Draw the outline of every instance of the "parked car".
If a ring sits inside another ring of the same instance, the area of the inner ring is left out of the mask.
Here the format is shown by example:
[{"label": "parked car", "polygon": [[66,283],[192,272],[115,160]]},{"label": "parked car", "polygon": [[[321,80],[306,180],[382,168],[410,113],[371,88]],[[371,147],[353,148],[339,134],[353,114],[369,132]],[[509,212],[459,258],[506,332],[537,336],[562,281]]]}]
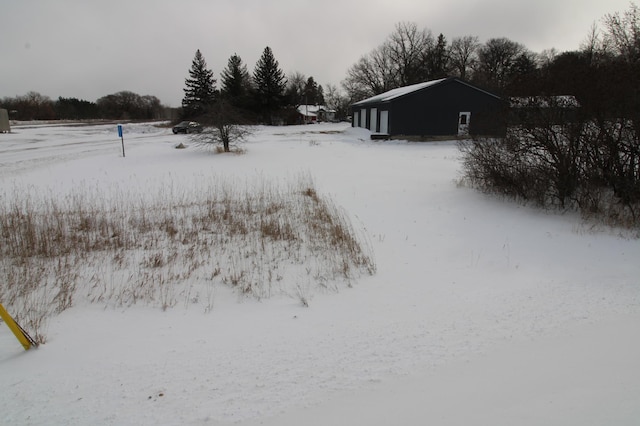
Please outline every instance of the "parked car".
[{"label": "parked car", "polygon": [[200,123],[192,121],[183,121],[173,127],[172,130],[174,134],[182,133],[187,134],[194,133],[198,133],[202,132],[202,126]]}]

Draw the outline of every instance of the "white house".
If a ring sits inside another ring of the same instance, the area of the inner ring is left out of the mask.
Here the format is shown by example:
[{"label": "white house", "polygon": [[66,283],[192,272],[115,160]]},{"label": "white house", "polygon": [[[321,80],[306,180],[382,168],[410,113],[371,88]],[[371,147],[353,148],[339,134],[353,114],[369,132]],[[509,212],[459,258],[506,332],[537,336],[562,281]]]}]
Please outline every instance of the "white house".
[{"label": "white house", "polygon": [[335,121],[335,117],[336,111],[329,109],[323,105],[300,105],[297,109],[299,116],[299,122],[302,124],[308,124],[325,121]]}]

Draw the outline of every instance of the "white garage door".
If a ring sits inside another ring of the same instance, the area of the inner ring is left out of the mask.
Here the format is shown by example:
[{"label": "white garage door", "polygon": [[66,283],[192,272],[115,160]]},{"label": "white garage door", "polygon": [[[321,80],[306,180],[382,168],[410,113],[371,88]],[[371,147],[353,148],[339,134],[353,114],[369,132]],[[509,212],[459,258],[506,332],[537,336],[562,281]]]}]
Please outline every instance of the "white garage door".
[{"label": "white garage door", "polygon": [[380,116],[380,133],[383,134],[388,134],[388,111],[381,111]]},{"label": "white garage door", "polygon": [[377,110],[376,108],[372,108],[370,111],[370,130],[375,133],[376,131],[377,133]]}]

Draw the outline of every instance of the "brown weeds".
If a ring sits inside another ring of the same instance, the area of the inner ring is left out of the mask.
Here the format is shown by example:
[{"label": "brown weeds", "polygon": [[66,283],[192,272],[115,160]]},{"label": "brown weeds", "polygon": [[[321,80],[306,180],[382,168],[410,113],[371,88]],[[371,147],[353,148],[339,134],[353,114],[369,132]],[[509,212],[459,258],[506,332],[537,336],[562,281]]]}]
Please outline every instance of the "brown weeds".
[{"label": "brown weeds", "polygon": [[[46,319],[82,301],[119,307],[142,303],[165,309],[175,306],[180,298],[187,305],[202,301],[207,312],[213,308],[214,285],[227,285],[237,290],[238,294],[264,298],[277,294],[289,295],[308,305],[313,290],[337,289],[339,281],[348,284],[361,275],[375,273],[375,262],[366,239],[356,233],[345,213],[330,199],[318,194],[310,177],[304,174],[284,189],[260,179],[241,188],[221,179],[214,179],[194,188],[167,182],[155,193],[126,192],[117,187],[104,192],[79,190],[65,196],[46,195],[31,188],[16,189],[10,196],[0,194],[0,299],[41,342],[45,340]],[[302,289],[297,283],[303,275],[310,283]],[[88,194],[104,194],[101,198]]]}]

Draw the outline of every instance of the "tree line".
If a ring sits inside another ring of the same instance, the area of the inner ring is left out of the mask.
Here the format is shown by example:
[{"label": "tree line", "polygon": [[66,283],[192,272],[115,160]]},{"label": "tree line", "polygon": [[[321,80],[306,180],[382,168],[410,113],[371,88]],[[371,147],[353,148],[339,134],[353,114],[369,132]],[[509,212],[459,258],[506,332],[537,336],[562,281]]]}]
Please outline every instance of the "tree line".
[{"label": "tree line", "polygon": [[[295,123],[297,118],[296,107],[302,104],[325,105],[337,111],[340,117],[347,118],[349,104],[336,86],[327,85],[327,91],[311,77],[297,71],[285,76],[270,48],[266,47],[251,76],[239,55],[235,54],[229,58],[227,67],[221,72],[221,87],[217,88],[217,81],[212,70],[208,69],[203,55],[198,49],[189,70],[189,76],[185,81],[184,96],[181,108],[177,115],[182,119],[199,119],[219,101],[223,101],[234,109],[244,122],[281,123]],[[55,100],[33,91],[21,96],[0,98],[0,107],[8,110],[12,120],[43,120],[66,119],[73,120],[96,119],[164,119],[176,116],[172,109],[163,105],[157,97],[149,95],[142,96],[130,91],[122,91],[102,97],[95,102],[74,98],[59,97]]]},{"label": "tree line", "polygon": [[483,43],[474,35],[455,36],[449,41],[442,33],[436,36],[428,29],[420,29],[414,22],[397,23],[394,32],[387,37],[382,44],[363,56],[347,70],[347,75],[341,84],[351,102],[355,102],[400,87],[446,77],[458,77],[504,97],[565,93],[573,94],[590,104],[599,91],[608,89],[608,83],[614,80],[600,82],[599,86],[593,87],[593,71],[606,74],[613,72],[616,79],[621,72],[626,76],[631,71],[623,69],[617,57],[634,58],[638,56],[637,34],[633,28],[638,8],[632,3],[628,11],[605,16],[603,30],[594,25],[579,50],[560,53],[554,47],[537,54],[522,44],[504,37],[491,38]]},{"label": "tree line", "polygon": [[482,44],[477,36],[469,35],[454,37],[450,43],[442,33],[435,37],[430,29],[421,29],[413,22],[400,22],[382,44],[363,56],[349,68],[342,86],[351,100],[356,101],[400,87],[446,77],[455,76],[501,94],[512,91],[522,76],[531,72],[544,62],[544,59],[557,54],[553,49],[537,55],[527,49],[524,45],[504,37],[490,39]]},{"label": "tree line", "polygon": [[182,118],[206,120],[208,114],[220,104],[224,104],[226,110],[232,110],[237,121],[272,124],[294,124],[298,118],[296,111],[297,106],[305,104],[318,105],[328,104],[331,109],[340,109],[345,118],[347,114],[347,106],[339,103],[341,99],[337,89],[331,85],[326,96],[323,87],[316,82],[313,76],[307,77],[299,72],[293,72],[286,76],[275,57],[271,48],[266,46],[251,75],[241,57],[235,53],[229,58],[226,68],[222,70],[219,89],[212,70],[208,68],[204,56],[197,49],[189,71],[189,77],[185,79],[184,96],[182,102]]},{"label": "tree line", "polygon": [[122,91],[99,98],[96,102],[92,102],[75,98],[60,97],[55,100],[33,91],[21,96],[0,98],[0,107],[7,109],[12,120],[53,120],[57,119],[74,120],[103,119],[162,119],[168,116],[168,108],[163,105],[157,97],[148,95],[142,96],[129,91]]},{"label": "tree line", "polygon": [[[536,54],[522,44],[504,37],[492,38],[483,43],[474,35],[454,36],[450,42],[444,34],[435,35],[428,29],[420,29],[415,23],[400,22],[382,44],[363,56],[347,70],[347,74],[340,87],[330,84],[323,87],[312,78],[296,71],[285,76],[270,48],[266,47],[251,75],[239,55],[235,54],[230,57],[226,68],[221,72],[220,87],[198,49],[187,78],[181,113],[183,118],[195,117],[202,112],[202,107],[222,99],[239,109],[244,116],[256,122],[288,122],[298,104],[324,104],[337,112],[339,118],[346,118],[351,103],[398,87],[444,77],[456,76],[503,96],[530,96],[544,94],[570,93],[576,96],[582,105],[591,108],[603,107],[602,97],[611,89],[602,76],[613,75],[618,82],[634,71],[613,63],[613,51],[632,56],[637,54],[622,28],[627,14],[611,16],[606,21],[606,32],[601,35],[595,26],[580,50],[560,53],[553,48]],[[160,118],[166,109],[155,96],[142,96],[124,90],[101,98],[95,102],[63,97],[53,100],[34,92],[12,98],[0,99],[0,106],[11,111],[13,119],[55,119],[120,118],[143,119]],[[626,91],[624,84],[614,90]],[[595,73],[600,77],[594,86]],[[638,10],[632,3],[630,11]]]}]

